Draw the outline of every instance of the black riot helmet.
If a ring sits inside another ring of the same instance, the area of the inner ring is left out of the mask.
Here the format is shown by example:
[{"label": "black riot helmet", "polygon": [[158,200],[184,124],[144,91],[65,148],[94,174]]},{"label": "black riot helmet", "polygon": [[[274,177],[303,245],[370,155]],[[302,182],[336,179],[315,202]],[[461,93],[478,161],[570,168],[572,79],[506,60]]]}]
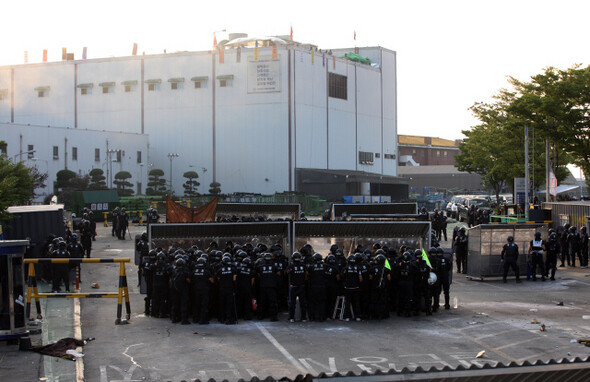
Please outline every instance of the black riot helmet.
[{"label": "black riot helmet", "polygon": [[245,264],[246,266],[250,266],[252,262],[251,258],[250,257],[246,257],[242,260],[242,264]]},{"label": "black riot helmet", "polygon": [[330,251],[331,253],[335,253],[336,251],[337,249],[338,251],[338,245],[334,244],[332,246],[331,244]]},{"label": "black riot helmet", "polygon": [[536,232],[535,235],[535,240],[541,240],[541,232]]},{"label": "black riot helmet", "polygon": [[146,241],[148,238],[147,232],[143,232],[141,235],[141,240],[142,240]]},{"label": "black riot helmet", "polygon": [[380,265],[382,265],[384,264],[386,259],[384,255],[382,254],[378,254],[375,258],[376,263]]},{"label": "black riot helmet", "polygon": [[159,252],[157,255],[157,261],[161,262],[165,261],[166,257],[165,253],[163,252]]},{"label": "black riot helmet", "polygon": [[73,234],[71,238],[73,242],[76,242],[78,240],[78,236],[77,234]]},{"label": "black riot helmet", "polygon": [[336,258],[334,254],[330,254],[325,258],[326,263],[331,264],[335,264],[336,262]]},{"label": "black riot helmet", "polygon": [[225,265],[227,265],[231,264],[232,260],[230,256],[226,254],[226,255],[223,256],[222,261]]},{"label": "black riot helmet", "polygon": [[294,252],[291,257],[293,262],[296,263],[298,263],[302,261],[302,256],[300,252]]},{"label": "black riot helmet", "polygon": [[197,268],[204,268],[206,265],[207,260],[202,257],[197,260],[196,265]]},{"label": "black riot helmet", "polygon": [[264,261],[268,263],[272,262],[272,254],[268,252],[264,253],[263,257]]},{"label": "black riot helmet", "polygon": [[176,267],[179,268],[184,267],[186,265],[186,261],[181,257],[182,258],[178,258],[175,262]]},{"label": "black riot helmet", "polygon": [[151,258],[155,259],[157,256],[158,252],[154,249],[153,249],[149,251],[148,256]]},{"label": "black riot helmet", "polygon": [[320,263],[323,259],[322,255],[319,253],[315,253],[313,256],[313,261],[316,263]]},{"label": "black riot helmet", "polygon": [[402,257],[402,260],[405,262],[411,261],[412,256],[410,252],[408,251],[404,252],[404,253]]},{"label": "black riot helmet", "polygon": [[375,255],[385,255],[385,251],[383,249],[379,248],[375,253]]},{"label": "black riot helmet", "polygon": [[513,243],[514,241],[514,237],[512,236],[508,236],[507,240],[509,243]]},{"label": "black riot helmet", "polygon": [[557,234],[554,232],[550,234],[549,237],[550,240],[553,241],[557,240]]},{"label": "black riot helmet", "polygon": [[356,258],[354,254],[352,254],[348,256],[348,263],[353,264],[356,262]]}]

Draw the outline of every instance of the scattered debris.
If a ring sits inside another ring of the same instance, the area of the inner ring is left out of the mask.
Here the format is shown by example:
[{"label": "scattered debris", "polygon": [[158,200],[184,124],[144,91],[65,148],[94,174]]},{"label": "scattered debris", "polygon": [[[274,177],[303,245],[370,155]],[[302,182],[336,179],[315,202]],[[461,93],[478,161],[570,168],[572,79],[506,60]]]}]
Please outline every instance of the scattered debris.
[{"label": "scattered debris", "polygon": [[199,333],[195,331],[193,334],[197,334]]},{"label": "scattered debris", "polygon": [[560,306],[564,306],[564,303],[563,302],[559,302],[555,305]]},{"label": "scattered debris", "polygon": [[546,327],[543,323],[540,328],[541,333],[542,332],[545,332],[546,331]]},{"label": "scattered debris", "polygon": [[582,338],[583,339],[578,339],[577,342],[579,343],[583,343],[587,344],[590,343],[590,339]]},{"label": "scattered debris", "polygon": [[587,320],[590,319],[590,315],[583,315],[582,318],[583,319]]},{"label": "scattered debris", "polygon": [[95,289],[99,289],[100,287],[98,283],[92,283],[91,286],[91,288]]},{"label": "scattered debris", "polygon": [[534,318],[531,320],[531,324],[540,324],[540,320],[539,322],[536,318]]},{"label": "scattered debris", "polygon": [[488,314],[481,312],[479,312],[475,314],[474,317],[488,317]]},{"label": "scattered debris", "polygon": [[484,322],[473,321],[467,323],[470,325],[484,324],[482,323]]},{"label": "scattered debris", "polygon": [[538,310],[536,308],[532,308],[529,310],[533,313],[536,313]]},{"label": "scattered debris", "polygon": [[570,343],[577,343],[578,341],[574,339],[570,340]]},{"label": "scattered debris", "polygon": [[479,352],[476,356],[476,358],[483,358],[486,352],[484,351],[486,350],[483,350]]}]

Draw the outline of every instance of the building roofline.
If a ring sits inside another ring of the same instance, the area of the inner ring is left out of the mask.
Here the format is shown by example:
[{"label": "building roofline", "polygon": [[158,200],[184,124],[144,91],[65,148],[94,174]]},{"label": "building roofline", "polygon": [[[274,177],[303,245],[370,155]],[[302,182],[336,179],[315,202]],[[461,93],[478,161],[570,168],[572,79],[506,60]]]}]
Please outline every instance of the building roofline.
[{"label": "building roofline", "polygon": [[101,130],[81,128],[66,127],[60,126],[42,125],[30,124],[18,123],[4,122],[0,122],[0,125],[13,126],[31,127],[38,128],[48,128],[65,130],[72,131],[82,131],[102,133],[111,133],[127,135],[140,136],[144,136],[149,137],[149,134],[145,134],[128,132],[119,131]]}]

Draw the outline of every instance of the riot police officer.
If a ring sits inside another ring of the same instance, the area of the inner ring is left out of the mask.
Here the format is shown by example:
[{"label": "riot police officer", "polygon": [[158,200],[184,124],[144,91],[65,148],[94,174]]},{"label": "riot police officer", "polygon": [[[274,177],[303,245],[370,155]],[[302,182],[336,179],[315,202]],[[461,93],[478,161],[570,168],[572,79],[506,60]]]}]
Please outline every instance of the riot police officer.
[{"label": "riot police officer", "polygon": [[[138,250],[139,256],[139,266],[144,263],[144,259],[148,256],[150,249],[149,251],[149,246],[148,237],[146,231],[141,234],[140,240],[137,242],[136,247],[137,252]],[[138,286],[142,285],[141,284],[141,268],[140,270],[138,266]]]},{"label": "riot police officer", "polygon": [[389,283],[391,280],[391,271],[385,266],[386,258],[382,249],[378,249],[376,252],[375,261],[375,266],[371,268],[369,276],[371,283],[371,318],[380,320],[387,318],[389,315],[388,311]]},{"label": "riot police officer", "polygon": [[193,322],[203,325],[209,324],[208,312],[209,306],[210,285],[214,283],[213,276],[207,266],[207,261],[205,257],[197,259],[195,267],[192,272],[191,279],[191,287],[193,291],[192,314]]},{"label": "riot police officer", "polygon": [[579,261],[580,259],[580,265],[583,267],[587,268],[588,266],[588,259],[589,239],[589,235],[588,235],[586,226],[582,226],[580,229],[580,250],[581,248],[580,256]]},{"label": "riot police officer", "polygon": [[83,219],[82,224],[80,231],[81,240],[81,244],[84,250],[84,253],[88,259],[90,257],[92,245],[92,239],[94,236],[90,221]]},{"label": "riot police officer", "polygon": [[398,261],[399,275],[399,282],[398,280],[399,291],[398,315],[403,316],[410,317],[414,293],[413,288],[414,288],[415,276],[417,272],[417,268],[416,263],[409,251],[406,251]]},{"label": "riot police officer", "polygon": [[505,244],[501,253],[501,258],[504,263],[503,282],[506,283],[507,281],[507,276],[509,268],[512,268],[515,274],[517,283],[521,282],[519,274],[519,268],[517,262],[519,254],[519,250],[518,245],[514,243],[514,239],[511,235],[507,239],[507,244]]},{"label": "riot police officer", "polygon": [[536,231],[534,239],[530,241],[528,252],[530,257],[530,261],[532,280],[535,281],[537,280],[537,266],[539,270],[542,277],[542,281],[545,281],[545,271],[543,259],[543,250],[545,249],[546,245],[545,241],[541,239],[541,233]]},{"label": "riot police officer", "polygon": [[545,277],[549,277],[549,271],[551,271],[550,278],[551,282],[555,280],[555,276],[557,265],[557,259],[561,251],[561,247],[558,238],[557,234],[553,232],[549,236],[549,240],[545,243],[546,253]]},{"label": "riot police officer", "polygon": [[313,264],[309,265],[307,270],[309,281],[309,297],[310,295],[309,311],[310,319],[316,321],[323,322],[326,318],[326,296],[327,298],[326,290],[327,286],[326,267],[323,261],[322,255],[316,252],[313,256]]},{"label": "riot police officer", "polygon": [[[58,293],[60,284],[63,280],[66,292],[70,292],[69,279],[69,264],[65,263],[54,263],[52,269],[53,267],[53,289],[54,293]],[[58,242],[58,248],[52,254],[51,259],[69,259],[70,255],[67,249],[66,243],[63,239]]]},{"label": "riot police officer", "polygon": [[271,321],[278,321],[277,288],[277,281],[280,276],[280,273],[273,261],[271,253],[266,252],[263,256],[263,262],[259,265],[257,270],[259,281],[259,301],[260,305],[258,311],[259,320],[263,318],[265,314],[269,316]]},{"label": "riot police officer", "polygon": [[580,234],[576,232],[576,227],[572,225],[569,229],[569,233],[567,237],[567,241],[569,246],[568,259],[567,257],[568,265],[570,265],[570,257],[571,259],[571,267],[575,267],[576,260],[576,256],[581,257]]},{"label": "riot police officer", "polygon": [[359,313],[360,315],[360,286],[362,279],[361,271],[357,264],[355,255],[350,254],[348,258],[348,263],[341,273],[341,277],[343,286],[345,301],[345,320],[349,322],[351,315],[353,318],[356,313],[356,320],[360,321]]},{"label": "riot police officer", "polygon": [[163,252],[159,252],[157,256],[157,260],[152,272],[153,272],[153,288],[152,311],[152,316],[162,318],[169,316],[166,311],[169,283],[169,274],[170,268],[166,258],[166,254]]},{"label": "riot police officer", "polygon": [[450,310],[450,278],[452,270],[452,260],[449,256],[445,254],[443,248],[437,248],[434,263],[433,262],[434,271],[437,277],[437,282],[435,286],[433,295],[434,299],[433,306],[433,312],[437,312],[439,308],[439,304],[441,291],[443,292],[445,301],[444,306],[446,310]]},{"label": "riot police officer", "polygon": [[292,263],[287,267],[286,272],[289,277],[289,320],[291,323],[295,322],[296,301],[299,299],[301,315],[301,320],[306,323],[307,317],[307,301],[306,297],[307,293],[306,288],[306,272],[301,253],[297,252],[294,252],[291,257]]},{"label": "riot police officer", "polygon": [[144,297],[144,313],[146,316],[153,315],[152,305],[153,293],[153,269],[157,260],[157,252],[154,248],[154,250],[149,251],[148,256],[143,257],[139,269],[146,283],[146,297]]},{"label": "riot police officer", "polygon": [[184,325],[191,324],[188,320],[189,291],[190,281],[190,274],[185,261],[182,257],[175,260],[171,278],[171,291],[170,295],[171,299],[171,319],[172,323],[180,322]]},{"label": "riot police officer", "polygon": [[255,277],[255,273],[252,267],[252,262],[250,257],[245,257],[238,266],[236,295],[236,299],[237,313],[239,318],[243,318],[246,320],[252,320],[252,300],[254,295]]},{"label": "riot police officer", "polygon": [[467,253],[468,239],[466,235],[466,229],[463,227],[461,227],[455,240],[455,249],[457,268],[457,273],[461,273],[465,274],[467,270]]},{"label": "riot police officer", "polygon": [[216,274],[217,279],[219,283],[219,308],[220,320],[227,325],[232,325],[236,324],[236,315],[235,302],[234,283],[236,282],[237,276],[236,270],[232,265],[232,260],[229,253],[225,253],[222,259],[222,263]]}]

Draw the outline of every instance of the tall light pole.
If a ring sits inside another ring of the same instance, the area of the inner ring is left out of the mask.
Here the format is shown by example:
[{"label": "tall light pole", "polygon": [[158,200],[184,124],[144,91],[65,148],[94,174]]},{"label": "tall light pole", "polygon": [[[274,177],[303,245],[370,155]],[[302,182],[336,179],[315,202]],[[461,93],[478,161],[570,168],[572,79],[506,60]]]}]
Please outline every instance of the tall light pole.
[{"label": "tall light pole", "polygon": [[120,149],[108,149],[107,152],[108,163],[107,164],[107,178],[109,181],[109,188],[112,188],[112,162],[113,162],[111,158],[113,153],[117,153],[121,151]]},{"label": "tall light pole", "polygon": [[16,158],[20,156],[19,162],[22,162],[22,155],[25,154],[32,154],[36,152],[36,150],[28,150],[30,151],[22,152],[22,151],[15,155],[14,156],[13,162],[16,162]]},{"label": "tall light pole", "polygon": [[171,195],[173,193],[172,178],[172,163],[173,159],[178,157],[181,156],[177,153],[168,153],[168,155],[167,155],[170,161],[170,173],[169,177],[170,183],[170,191]]},{"label": "tall light pole", "polygon": [[144,163],[139,163],[140,169],[140,183],[139,181],[140,186],[138,192],[138,194],[141,194],[141,190],[143,186],[142,184],[142,180],[143,166],[146,164]]}]

